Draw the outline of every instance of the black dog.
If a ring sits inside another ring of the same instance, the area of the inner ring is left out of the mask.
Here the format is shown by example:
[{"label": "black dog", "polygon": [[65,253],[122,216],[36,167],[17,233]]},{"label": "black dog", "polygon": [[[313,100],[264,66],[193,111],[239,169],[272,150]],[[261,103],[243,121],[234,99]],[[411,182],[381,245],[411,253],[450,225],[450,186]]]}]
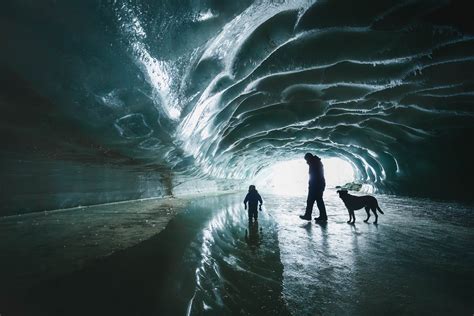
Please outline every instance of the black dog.
[{"label": "black dog", "polygon": [[374,223],[376,224],[378,219],[377,210],[382,214],[384,214],[378,205],[377,199],[375,197],[366,195],[367,196],[355,196],[351,195],[345,190],[338,190],[337,192],[339,196],[343,201],[348,210],[350,218],[346,223],[351,223],[351,219],[354,224],[355,220],[354,210],[359,210],[357,209],[365,208],[367,214],[367,218],[364,222],[368,221],[370,217],[370,209],[374,213],[375,217]]}]

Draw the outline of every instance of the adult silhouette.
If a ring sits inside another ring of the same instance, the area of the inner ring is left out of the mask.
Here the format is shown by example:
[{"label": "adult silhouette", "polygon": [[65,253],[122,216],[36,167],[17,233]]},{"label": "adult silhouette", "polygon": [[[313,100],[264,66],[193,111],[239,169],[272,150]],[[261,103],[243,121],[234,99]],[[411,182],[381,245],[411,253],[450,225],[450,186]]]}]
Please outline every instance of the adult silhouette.
[{"label": "adult silhouette", "polygon": [[307,202],[306,210],[304,215],[300,215],[300,218],[306,220],[311,220],[312,211],[315,201],[319,210],[319,217],[315,218],[316,221],[327,221],[327,216],[325,206],[323,199],[323,194],[325,187],[325,182],[323,165],[319,157],[310,153],[306,153],[304,158],[309,166],[309,182]]}]

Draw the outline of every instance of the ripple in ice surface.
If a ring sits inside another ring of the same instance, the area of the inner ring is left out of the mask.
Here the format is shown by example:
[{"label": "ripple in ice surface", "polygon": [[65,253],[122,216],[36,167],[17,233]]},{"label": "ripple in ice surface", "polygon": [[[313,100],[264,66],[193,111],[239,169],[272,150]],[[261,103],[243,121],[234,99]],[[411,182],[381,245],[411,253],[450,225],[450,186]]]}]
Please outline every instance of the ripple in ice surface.
[{"label": "ripple in ice surface", "polygon": [[206,224],[199,237],[199,242],[189,249],[188,256],[202,257],[195,271],[196,283],[196,288],[188,307],[188,315],[196,315],[210,310],[214,314],[238,314],[283,315],[288,314],[280,294],[282,290],[282,267],[279,257],[278,241],[276,224],[268,214],[261,212],[258,222],[248,223],[247,215],[242,206],[240,197],[236,197],[231,204],[214,214],[211,220]]}]

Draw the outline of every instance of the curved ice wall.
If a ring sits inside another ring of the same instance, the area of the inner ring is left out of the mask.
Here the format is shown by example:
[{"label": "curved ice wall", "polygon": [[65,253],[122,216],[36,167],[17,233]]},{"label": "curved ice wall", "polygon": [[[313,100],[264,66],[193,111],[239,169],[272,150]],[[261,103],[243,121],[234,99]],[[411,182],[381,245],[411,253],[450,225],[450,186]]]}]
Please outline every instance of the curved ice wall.
[{"label": "curved ice wall", "polygon": [[227,189],[243,183],[238,179],[250,179],[275,161],[298,158],[308,150],[324,157],[339,157],[352,162],[359,180],[373,184],[379,191],[453,198],[471,198],[469,184],[474,173],[470,153],[473,134],[474,40],[468,7],[460,1],[321,1],[262,1],[171,0],[155,1],[11,1],[1,4],[0,27],[2,47],[0,51],[1,83],[2,199],[5,203],[4,214],[136,198]]}]

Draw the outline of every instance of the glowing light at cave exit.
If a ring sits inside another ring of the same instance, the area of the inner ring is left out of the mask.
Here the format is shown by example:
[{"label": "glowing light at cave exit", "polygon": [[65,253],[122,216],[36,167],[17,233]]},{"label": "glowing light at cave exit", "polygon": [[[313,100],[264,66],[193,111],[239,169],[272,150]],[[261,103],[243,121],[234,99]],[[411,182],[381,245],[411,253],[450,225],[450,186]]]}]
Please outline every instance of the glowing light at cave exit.
[{"label": "glowing light at cave exit", "polygon": [[[258,190],[268,192],[287,195],[306,195],[308,186],[308,166],[303,158],[302,159],[291,160],[279,162],[261,171],[254,180]],[[323,161],[326,183],[326,188],[332,188],[338,185],[342,185],[348,182],[354,181],[354,169],[350,163],[340,158],[329,158],[321,160]]]}]

